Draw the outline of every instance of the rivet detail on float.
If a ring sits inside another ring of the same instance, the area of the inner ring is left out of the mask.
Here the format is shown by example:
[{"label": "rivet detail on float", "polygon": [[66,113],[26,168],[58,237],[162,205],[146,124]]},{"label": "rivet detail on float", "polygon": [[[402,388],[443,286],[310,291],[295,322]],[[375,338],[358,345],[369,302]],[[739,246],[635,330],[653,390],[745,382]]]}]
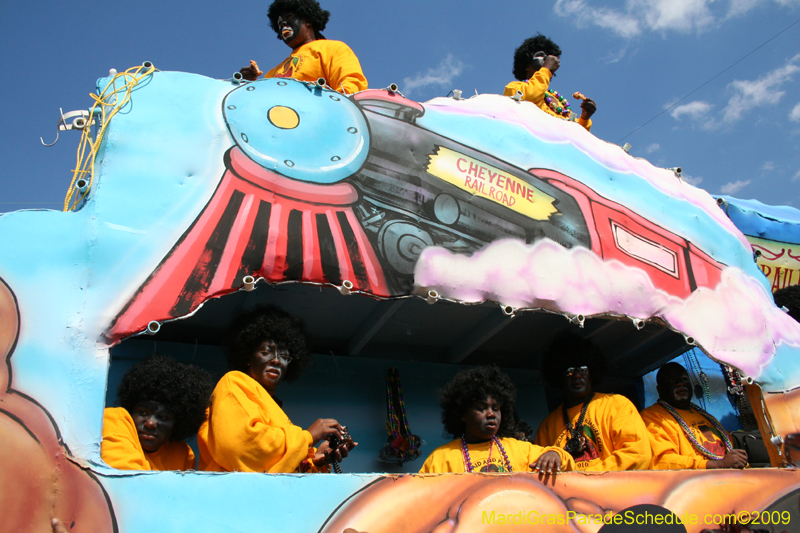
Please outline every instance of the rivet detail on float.
[{"label": "rivet detail on float", "polygon": [[501,304],[501,309],[504,314],[508,316],[515,316],[517,310],[518,309],[510,305],[507,305]]},{"label": "rivet detail on float", "polygon": [[441,297],[439,293],[435,290],[429,290],[427,293],[426,298],[426,302],[431,305],[437,302]]},{"label": "rivet detail on float", "polygon": [[161,325],[158,321],[152,321],[148,323],[147,328],[146,328],[144,333],[148,335],[154,335],[158,333],[160,331]]},{"label": "rivet detail on float", "polygon": [[338,289],[342,295],[347,295],[351,294],[352,288],[353,290],[354,285],[351,281],[347,280],[343,280],[342,284]]},{"label": "rivet detail on float", "polygon": [[585,320],[585,316],[582,314],[578,314],[569,318],[570,323],[572,323],[578,325],[578,327],[583,328],[584,326]]}]

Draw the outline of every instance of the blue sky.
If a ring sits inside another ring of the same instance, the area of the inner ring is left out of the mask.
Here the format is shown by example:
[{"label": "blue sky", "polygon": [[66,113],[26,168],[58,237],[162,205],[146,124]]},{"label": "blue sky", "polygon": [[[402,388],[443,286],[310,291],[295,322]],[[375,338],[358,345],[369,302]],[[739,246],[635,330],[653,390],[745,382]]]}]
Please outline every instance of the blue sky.
[{"label": "blue sky", "polygon": [[[561,68],[551,87],[568,95],[577,90],[598,101],[593,133],[610,143],[630,142],[632,155],[646,158],[658,166],[684,168],[684,178],[713,193],[756,199],[768,204],[800,206],[800,22],[642,128],[636,129],[800,19],[800,0],[632,0],[606,3],[590,0],[480,2],[476,0],[380,3],[356,0],[322,0],[322,6],[333,13],[325,36],[347,42],[359,57],[371,87],[385,87],[395,81],[406,96],[421,102],[459,88],[466,96],[476,93],[500,93],[511,78],[513,50],[526,38],[541,31],[562,47]],[[54,141],[59,110],[87,109],[96,79],[151,60],[159,69],[191,72],[224,79],[255,58],[265,71],[284,59],[290,50],[275,38],[266,19],[267,2],[250,0],[175,2],[146,1],[46,1],[4,3],[0,9],[0,38],[3,61],[0,89],[5,125],[0,146],[4,163],[0,212],[31,208],[60,209],[70,181],[79,135],[64,131],[55,147],[43,148],[38,137]]]}]

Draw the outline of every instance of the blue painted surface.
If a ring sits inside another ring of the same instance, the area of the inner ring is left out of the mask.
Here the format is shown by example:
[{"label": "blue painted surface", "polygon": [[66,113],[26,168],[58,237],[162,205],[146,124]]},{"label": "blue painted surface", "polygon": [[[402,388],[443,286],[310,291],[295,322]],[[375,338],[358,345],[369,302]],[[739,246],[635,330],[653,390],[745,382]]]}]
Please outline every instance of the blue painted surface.
[{"label": "blue painted surface", "polygon": [[785,243],[800,244],[800,210],[789,206],[768,206],[756,200],[743,200],[726,196],[720,196],[726,202],[722,208],[740,230],[746,235]]}]

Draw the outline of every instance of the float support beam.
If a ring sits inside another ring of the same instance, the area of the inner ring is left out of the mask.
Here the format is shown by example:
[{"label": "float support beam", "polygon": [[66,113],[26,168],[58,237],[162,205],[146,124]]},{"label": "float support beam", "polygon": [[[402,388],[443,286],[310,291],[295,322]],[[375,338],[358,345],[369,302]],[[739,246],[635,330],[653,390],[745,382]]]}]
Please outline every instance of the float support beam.
[{"label": "float support beam", "polygon": [[514,317],[513,315],[507,315],[499,310],[492,313],[474,328],[471,333],[467,335],[457,343],[453,347],[447,354],[447,362],[454,364],[460,363],[472,353],[499,332],[511,323]]},{"label": "float support beam", "polygon": [[398,311],[405,301],[404,299],[390,301],[392,305],[381,306],[378,311],[374,313],[361,324],[359,328],[350,339],[345,349],[345,353],[349,356],[354,356],[358,355],[367,343],[378,333],[385,323],[389,321],[394,314]]}]

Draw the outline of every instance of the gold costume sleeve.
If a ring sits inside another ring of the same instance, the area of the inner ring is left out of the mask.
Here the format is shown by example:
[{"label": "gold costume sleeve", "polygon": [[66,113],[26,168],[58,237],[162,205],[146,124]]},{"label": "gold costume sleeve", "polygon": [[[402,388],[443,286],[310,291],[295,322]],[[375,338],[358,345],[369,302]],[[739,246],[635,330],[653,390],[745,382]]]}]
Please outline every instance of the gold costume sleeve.
[{"label": "gold costume sleeve", "polygon": [[[503,94],[506,96],[514,96],[518,90],[523,93],[522,99],[533,103],[542,110],[547,113],[560,119],[564,119],[564,117],[555,113],[545,101],[545,94],[549,87],[550,82],[552,78],[552,73],[546,68],[542,67],[536,72],[532,78],[526,81],[515,81],[508,84],[505,88]],[[592,119],[586,119],[578,118],[577,123],[584,127],[587,131],[591,131]]]},{"label": "gold costume sleeve", "polygon": [[613,395],[616,399],[605,414],[607,433],[610,440],[613,444],[613,450],[609,456],[604,458],[599,465],[586,469],[599,471],[649,469],[652,455],[647,430],[639,413],[631,402],[623,396]]},{"label": "gold costume sleeve", "polygon": [[261,385],[249,376],[241,372],[233,371],[223,376],[214,391],[208,419],[198,434],[198,444],[201,455],[201,470],[285,473],[294,472],[309,455],[312,439],[310,433],[292,424],[288,417]]},{"label": "gold costume sleeve", "polygon": [[523,93],[522,99],[533,103],[541,108],[543,104],[547,106],[544,100],[546,91],[548,90],[552,75],[549,69],[542,67],[527,82],[523,81],[515,81],[508,84],[505,88],[504,95],[509,96],[514,96],[518,90]]},{"label": "gold costume sleeve", "polygon": [[104,462],[113,468],[124,470],[151,470],[149,462],[145,459],[145,455],[140,443],[136,429],[132,418],[126,409],[118,407],[104,409],[103,432],[103,440],[101,446],[101,456]]}]

